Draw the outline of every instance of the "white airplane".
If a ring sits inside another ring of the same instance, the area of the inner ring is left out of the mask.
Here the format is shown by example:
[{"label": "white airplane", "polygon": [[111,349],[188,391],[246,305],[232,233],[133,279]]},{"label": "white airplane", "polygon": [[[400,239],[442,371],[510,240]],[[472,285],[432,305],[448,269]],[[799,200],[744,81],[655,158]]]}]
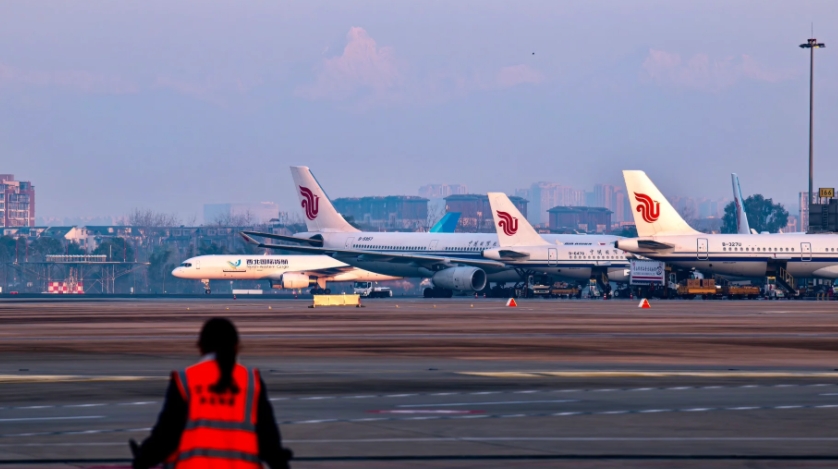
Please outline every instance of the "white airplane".
[{"label": "white airplane", "polygon": [[328,256],[287,255],[283,256],[245,255],[203,255],[187,259],[172,271],[172,275],[179,278],[199,280],[204,284],[206,293],[211,294],[209,280],[267,280],[273,289],[304,289],[312,287],[312,293],[330,293],[326,282],[382,281],[399,279],[395,277],[378,274],[349,266]]},{"label": "white airplane", "polygon": [[[548,274],[567,280],[582,280],[587,281],[592,278],[603,281],[627,282],[630,264],[624,253],[609,243],[602,242],[597,246],[582,248],[575,246],[558,245],[547,241],[534,229],[511,201],[505,193],[489,193],[488,196],[499,241],[499,247],[483,251],[484,257],[504,262],[516,268]],[[607,275],[607,280],[602,277]]]},{"label": "white airplane", "polygon": [[[749,227],[748,219],[744,207],[744,198],[742,194],[738,176],[736,173],[732,173],[733,192],[736,211],[737,233],[742,234],[759,234],[755,229]],[[783,232],[781,229],[780,232],[775,234],[806,234],[806,231],[794,232]],[[761,234],[773,234],[768,232],[762,232]]]},{"label": "white airplane", "polygon": [[[362,232],[348,224],[334,208],[326,194],[307,167],[291,167],[292,174],[304,213],[308,232],[285,236],[254,232],[243,232],[246,241],[265,247],[280,249],[277,245],[261,244],[250,236],[304,243],[309,246],[282,246],[281,249],[330,255],[350,265],[381,274],[402,277],[423,277],[432,279],[435,288],[426,291],[426,296],[450,296],[455,291],[482,291],[489,282],[516,282],[522,280],[521,274],[503,262],[486,259],[482,256],[483,251],[498,247],[498,235],[487,233],[372,232]],[[583,248],[612,243],[620,237],[606,235],[544,235],[548,242]]]},{"label": "white airplane", "polygon": [[782,236],[769,236],[754,234],[707,234],[696,231],[687,224],[643,171],[623,171],[628,193],[632,199],[635,209],[633,213],[638,232],[639,238],[618,240],[616,244],[617,248],[687,269],[695,269],[704,273],[748,277],[762,277],[773,274],[789,288],[794,289],[793,276],[838,279],[838,235],[824,235],[787,234]]},{"label": "white airplane", "polygon": [[738,176],[736,173],[732,173],[731,175],[735,208],[736,210],[735,217],[736,215],[737,233],[740,234],[752,234],[744,208],[744,198],[743,198]]}]

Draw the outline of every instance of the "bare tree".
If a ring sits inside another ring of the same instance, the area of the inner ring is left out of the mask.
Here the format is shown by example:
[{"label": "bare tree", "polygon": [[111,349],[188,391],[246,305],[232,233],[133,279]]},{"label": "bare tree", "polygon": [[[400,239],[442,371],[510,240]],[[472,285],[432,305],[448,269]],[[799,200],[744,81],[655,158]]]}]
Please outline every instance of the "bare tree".
[{"label": "bare tree", "polygon": [[425,231],[429,231],[445,214],[445,210],[443,206],[437,205],[433,205],[429,204],[427,211],[426,225],[424,228]]},{"label": "bare tree", "polygon": [[244,227],[249,227],[255,225],[258,221],[255,216],[249,209],[244,212],[238,213],[223,213],[218,215],[211,221],[210,225],[215,226]]},{"label": "bare tree", "polygon": [[175,214],[170,214],[159,212],[155,212],[150,209],[143,209],[135,208],[133,211],[121,219],[118,224],[126,226],[145,227],[175,227],[181,225],[181,220],[179,216]]},{"label": "bare tree", "polygon": [[696,211],[694,207],[690,205],[685,205],[678,210],[678,212],[683,219],[691,226],[695,227],[697,220],[698,222],[698,217]]}]

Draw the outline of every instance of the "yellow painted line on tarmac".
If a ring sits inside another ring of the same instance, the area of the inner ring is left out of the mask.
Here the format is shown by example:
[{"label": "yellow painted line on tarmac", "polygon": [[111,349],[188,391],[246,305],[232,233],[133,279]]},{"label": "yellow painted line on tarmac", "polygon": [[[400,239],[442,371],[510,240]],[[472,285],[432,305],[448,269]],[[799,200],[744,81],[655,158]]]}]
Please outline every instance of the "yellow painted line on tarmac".
[{"label": "yellow painted line on tarmac", "polygon": [[157,380],[165,380],[169,377],[128,376],[93,376],[71,375],[0,375],[0,384],[9,383],[38,383],[61,382],[107,382]]},{"label": "yellow painted line on tarmac", "polygon": [[838,378],[838,372],[769,372],[747,371],[622,371],[551,371],[547,372],[459,372],[458,374],[474,376],[502,378],[529,378],[548,377],[571,378],[634,378],[643,377],[647,378],[678,377],[721,378]]}]

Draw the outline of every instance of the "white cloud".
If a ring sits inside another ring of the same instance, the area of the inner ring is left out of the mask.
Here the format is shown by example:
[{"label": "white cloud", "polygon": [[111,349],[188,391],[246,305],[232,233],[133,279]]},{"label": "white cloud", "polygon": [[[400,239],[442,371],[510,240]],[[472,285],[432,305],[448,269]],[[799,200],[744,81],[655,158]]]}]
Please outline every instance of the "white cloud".
[{"label": "white cloud", "polygon": [[138,93],[138,87],[132,83],[113,75],[107,75],[97,74],[85,71],[75,70],[43,71],[22,69],[0,63],[0,87],[7,86],[19,86],[50,87],[65,89],[86,93],[117,94]]},{"label": "white cloud", "polygon": [[520,64],[508,66],[490,71],[468,72],[445,70],[421,70],[416,66],[398,58],[393,48],[379,46],[362,27],[352,27],[347,35],[347,43],[340,56],[324,59],[316,69],[316,77],[313,83],[296,88],[296,95],[310,100],[358,100],[365,107],[377,104],[407,103],[422,104],[442,101],[474,92],[512,88],[521,85],[542,83],[546,81],[544,74],[528,65]]},{"label": "white cloud", "polygon": [[709,91],[716,91],[730,87],[743,80],[749,80],[772,83],[780,82],[792,78],[795,74],[788,72],[768,70],[751,57],[747,55],[717,59],[711,59],[707,54],[701,53],[693,56],[687,60],[683,60],[679,54],[660,50],[651,49],[643,63],[641,77],[646,81],[664,86]]},{"label": "white cloud", "polygon": [[345,99],[363,93],[375,96],[381,96],[396,93],[403,84],[403,71],[395,56],[393,49],[388,47],[379,47],[363,28],[353,26],[347,35],[347,44],[340,56],[325,59],[319,68],[315,82],[298,88],[297,95],[310,99]]},{"label": "white cloud", "polygon": [[537,70],[525,64],[518,64],[520,65],[508,66],[503,68],[498,72],[496,82],[497,86],[501,88],[508,88],[523,84],[538,84],[543,83],[546,79],[545,75]]}]

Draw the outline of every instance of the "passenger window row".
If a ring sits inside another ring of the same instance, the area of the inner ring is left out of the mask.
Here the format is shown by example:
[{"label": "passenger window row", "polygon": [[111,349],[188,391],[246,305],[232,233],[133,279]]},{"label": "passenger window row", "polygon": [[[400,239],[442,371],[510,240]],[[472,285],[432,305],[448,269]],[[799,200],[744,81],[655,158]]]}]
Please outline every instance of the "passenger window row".
[{"label": "passenger window row", "polygon": [[793,252],[796,250],[793,248],[758,248],[751,248],[747,247],[743,248],[739,247],[735,248],[731,248],[723,247],[723,251],[751,252]]}]

